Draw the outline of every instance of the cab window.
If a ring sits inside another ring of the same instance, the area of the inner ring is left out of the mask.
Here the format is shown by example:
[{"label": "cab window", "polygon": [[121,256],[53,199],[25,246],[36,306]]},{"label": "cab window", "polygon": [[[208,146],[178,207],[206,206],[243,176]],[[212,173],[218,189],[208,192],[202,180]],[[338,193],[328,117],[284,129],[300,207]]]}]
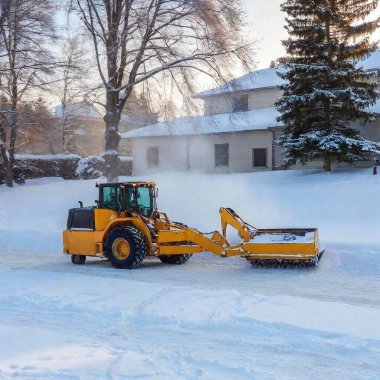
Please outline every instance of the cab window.
[{"label": "cab window", "polygon": [[146,217],[150,217],[153,212],[153,201],[152,196],[151,189],[147,187],[127,187],[125,190],[126,205],[127,209],[133,211],[142,215]]},{"label": "cab window", "polygon": [[104,186],[102,189],[102,196],[101,207],[104,208],[108,209],[117,210],[122,209],[122,206],[120,198],[120,191],[118,187],[112,186]]},{"label": "cab window", "polygon": [[147,187],[139,187],[137,190],[137,201],[142,214],[147,217],[148,217],[152,214],[153,210],[152,199],[151,193],[151,189]]}]

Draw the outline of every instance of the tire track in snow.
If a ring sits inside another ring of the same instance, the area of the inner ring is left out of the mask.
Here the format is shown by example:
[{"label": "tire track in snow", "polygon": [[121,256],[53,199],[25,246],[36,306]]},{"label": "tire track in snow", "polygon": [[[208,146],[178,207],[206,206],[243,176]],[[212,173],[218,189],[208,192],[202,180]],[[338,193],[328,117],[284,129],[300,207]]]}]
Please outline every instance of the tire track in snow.
[{"label": "tire track in snow", "polygon": [[158,284],[181,285],[204,289],[251,290],[264,295],[290,295],[296,297],[371,307],[380,309],[380,275],[349,272],[351,273],[325,270],[323,262],[319,268],[308,270],[265,269],[253,269],[244,260],[221,261],[217,258],[213,261],[191,261],[182,267],[168,266],[154,260],[148,259],[140,269],[132,271],[115,270],[107,261],[90,260],[83,267],[73,266],[69,261],[69,256],[30,253],[23,252],[7,255],[2,262],[2,268],[23,269],[80,275],[103,278],[112,278],[136,281],[143,283]]},{"label": "tire track in snow", "polygon": [[[375,379],[380,371],[380,342],[301,328],[282,324],[240,319],[225,324],[215,321],[192,323],[150,314],[148,306],[160,296],[178,287],[190,286],[195,289],[243,292],[247,290],[264,295],[285,295],[379,308],[378,292],[379,278],[374,274],[332,272],[321,266],[317,271],[253,270],[245,262],[209,261],[195,260],[182,267],[165,266],[149,260],[139,271],[119,271],[110,267],[108,263],[91,261],[84,267],[73,266],[65,256],[28,253],[1,253],[0,284],[4,285],[12,283],[19,276],[36,276],[38,287],[46,280],[48,289],[52,284],[51,279],[56,278],[68,284],[78,281],[80,293],[82,283],[86,283],[85,295],[102,303],[108,300],[98,287],[98,283],[128,287],[133,282],[151,290],[147,297],[140,299],[136,304],[115,310],[90,308],[88,303],[83,305],[70,302],[70,296],[75,301],[75,295],[69,287],[71,294],[67,300],[44,295],[31,280],[25,283],[31,286],[30,292],[25,295],[23,289],[5,297],[0,295],[0,321],[5,325],[39,327],[76,338],[94,347],[106,347],[115,356],[104,375],[111,379],[121,379],[132,354],[148,367],[147,378],[210,379],[220,378],[224,373],[236,379],[259,378],[305,378],[305,368],[313,368],[313,379],[339,378],[354,379],[358,378]],[[48,373],[38,369],[27,369],[18,373],[22,377],[44,377]]]}]

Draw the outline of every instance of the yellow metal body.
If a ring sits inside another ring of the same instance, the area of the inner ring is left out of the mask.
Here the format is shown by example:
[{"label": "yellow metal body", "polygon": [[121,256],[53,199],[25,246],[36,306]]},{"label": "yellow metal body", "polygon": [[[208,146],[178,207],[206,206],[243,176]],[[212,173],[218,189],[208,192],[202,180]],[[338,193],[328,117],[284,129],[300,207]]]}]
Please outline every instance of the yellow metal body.
[{"label": "yellow metal body", "polygon": [[64,253],[91,256],[104,256],[104,245],[108,232],[119,225],[132,226],[139,230],[145,236],[148,250],[147,254],[149,255],[152,248],[152,238],[151,233],[147,225],[142,219],[140,215],[136,214],[132,216],[125,216],[125,213],[119,213],[113,210],[95,209],[94,212],[95,226],[95,230],[88,231],[76,230],[63,230],[63,247]]},{"label": "yellow metal body", "polygon": [[[155,211],[150,218],[146,218],[136,213],[117,212],[112,210],[96,208],[94,212],[95,225],[93,230],[64,230],[63,235],[63,248],[65,253],[71,254],[101,257],[105,255],[104,243],[109,232],[114,228],[121,225],[133,226],[145,236],[147,248],[146,255],[174,255],[191,254],[203,252],[210,252],[220,257],[240,256],[250,260],[291,260],[317,262],[320,254],[319,238],[317,229],[280,230],[255,230],[241,219],[233,210],[226,208],[221,208],[220,213],[222,229],[222,233],[216,231],[209,235],[204,234],[195,229],[179,223],[171,222],[165,213]],[[129,243],[124,239],[119,239],[114,242],[113,251],[117,253],[120,259],[126,258],[130,253]],[[242,243],[235,245],[230,245],[226,237],[227,226],[230,226],[236,230],[242,239]]]},{"label": "yellow metal body", "polygon": [[249,227],[232,209],[220,208],[219,214],[220,213],[222,229],[223,236],[226,237],[226,232],[228,224],[238,231],[239,235],[243,240],[244,242],[248,242],[254,237],[253,232],[251,232]]},{"label": "yellow metal body", "polygon": [[[313,238],[308,242],[303,243],[279,242],[257,243],[254,238],[249,242],[244,242],[237,245],[229,245],[222,235],[217,232],[210,238],[195,230],[190,228],[186,228],[181,230],[160,231],[158,237],[158,253],[165,255],[196,253],[207,251],[212,253],[220,257],[227,257],[240,256],[250,260],[282,260],[317,261],[320,253],[318,230],[314,229],[307,230],[308,233],[313,234]],[[292,230],[278,230],[275,232],[266,232],[267,235],[274,234],[272,235],[292,234]],[[181,245],[175,244],[180,241],[193,243],[193,245]]]},{"label": "yellow metal body", "polygon": [[129,242],[125,239],[121,238],[117,238],[113,243],[112,246],[112,250],[114,253],[115,257],[119,260],[123,260],[129,257],[130,255],[131,250]]}]

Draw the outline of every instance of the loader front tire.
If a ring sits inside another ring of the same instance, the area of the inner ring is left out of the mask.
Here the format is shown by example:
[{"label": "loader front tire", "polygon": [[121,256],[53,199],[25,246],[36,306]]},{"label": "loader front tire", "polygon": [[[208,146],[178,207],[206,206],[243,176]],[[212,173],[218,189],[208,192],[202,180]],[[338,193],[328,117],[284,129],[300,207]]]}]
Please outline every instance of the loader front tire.
[{"label": "loader front tire", "polygon": [[137,229],[131,226],[119,226],[110,231],[105,242],[105,255],[109,260],[113,267],[121,269],[134,269],[140,266],[145,257],[146,247],[146,241],[144,235]]},{"label": "loader front tire", "polygon": [[177,265],[181,265],[188,261],[192,255],[193,254],[184,254],[182,255],[162,255],[158,256],[161,261],[162,262],[166,264]]}]

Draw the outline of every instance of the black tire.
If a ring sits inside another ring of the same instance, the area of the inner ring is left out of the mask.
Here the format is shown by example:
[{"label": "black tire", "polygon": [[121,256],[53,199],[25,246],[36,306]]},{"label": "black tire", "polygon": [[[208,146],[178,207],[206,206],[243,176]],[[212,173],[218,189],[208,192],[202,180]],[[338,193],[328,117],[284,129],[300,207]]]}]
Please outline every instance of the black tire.
[{"label": "black tire", "polygon": [[188,261],[192,255],[193,254],[184,254],[182,255],[162,255],[158,256],[161,261],[162,262],[166,264],[175,265],[181,265]]},{"label": "black tire", "polygon": [[[140,266],[145,257],[146,249],[146,241],[144,235],[137,229],[131,226],[119,226],[110,231],[105,242],[105,255],[115,268],[124,269],[134,269]],[[129,253],[127,257],[123,258],[117,257],[114,244],[118,241],[123,241],[124,244],[128,242],[129,248]]]},{"label": "black tire", "polygon": [[71,255],[71,260],[73,264],[78,265],[82,265],[84,264],[86,260],[86,256],[82,255],[77,255],[73,254],[75,255]]}]

